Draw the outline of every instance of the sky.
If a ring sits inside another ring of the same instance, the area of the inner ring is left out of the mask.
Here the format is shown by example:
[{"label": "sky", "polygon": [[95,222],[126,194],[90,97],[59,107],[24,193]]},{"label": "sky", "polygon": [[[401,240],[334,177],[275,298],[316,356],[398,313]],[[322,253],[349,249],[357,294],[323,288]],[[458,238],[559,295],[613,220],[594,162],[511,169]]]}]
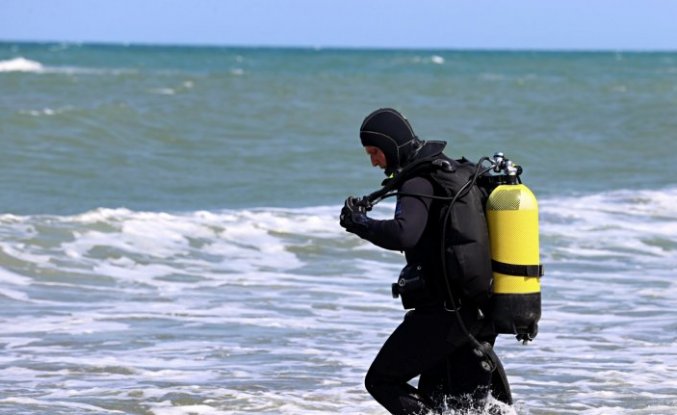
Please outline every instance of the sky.
[{"label": "sky", "polygon": [[473,49],[569,50],[677,50],[677,0],[105,0],[0,0],[0,41],[21,41],[86,42],[195,45],[378,48]]}]

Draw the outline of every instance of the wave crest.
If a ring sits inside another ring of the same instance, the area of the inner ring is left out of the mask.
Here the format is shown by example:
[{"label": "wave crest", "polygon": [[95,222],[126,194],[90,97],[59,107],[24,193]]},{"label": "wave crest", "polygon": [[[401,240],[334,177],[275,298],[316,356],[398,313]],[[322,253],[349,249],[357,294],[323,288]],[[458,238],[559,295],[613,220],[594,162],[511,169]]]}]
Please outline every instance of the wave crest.
[{"label": "wave crest", "polygon": [[44,70],[44,66],[40,62],[34,61],[22,57],[18,57],[12,59],[0,61],[0,72],[41,72]]}]

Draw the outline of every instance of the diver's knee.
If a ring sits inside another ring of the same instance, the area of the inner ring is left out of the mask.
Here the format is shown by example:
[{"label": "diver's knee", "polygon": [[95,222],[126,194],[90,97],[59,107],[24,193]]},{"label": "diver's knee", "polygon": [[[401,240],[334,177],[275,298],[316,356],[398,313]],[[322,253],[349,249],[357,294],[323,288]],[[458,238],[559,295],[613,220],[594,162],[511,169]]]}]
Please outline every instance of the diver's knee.
[{"label": "diver's knee", "polygon": [[364,387],[366,388],[370,395],[377,399],[381,395],[388,390],[392,383],[388,376],[374,369],[374,366],[372,365],[367,372],[364,378]]},{"label": "diver's knee", "polygon": [[364,381],[365,388],[370,395],[374,396],[374,393],[376,389],[376,381],[375,376],[371,368],[367,371]]}]

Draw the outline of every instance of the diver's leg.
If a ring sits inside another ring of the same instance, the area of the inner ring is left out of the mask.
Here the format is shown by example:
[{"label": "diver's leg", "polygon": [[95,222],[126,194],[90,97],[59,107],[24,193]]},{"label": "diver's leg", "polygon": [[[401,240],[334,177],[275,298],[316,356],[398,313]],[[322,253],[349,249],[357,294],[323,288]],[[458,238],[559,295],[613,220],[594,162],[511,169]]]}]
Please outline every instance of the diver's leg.
[{"label": "diver's leg", "polygon": [[[484,370],[477,370],[482,360],[474,354],[474,347],[469,343],[454,353],[446,360],[445,365],[448,370],[445,379],[436,381],[444,386],[444,392],[449,396],[453,397],[452,401],[463,395],[472,399],[471,405],[479,405],[489,390],[495,399],[509,405],[513,404],[509,383],[503,365],[493,349],[485,350],[493,364],[494,368],[493,372],[488,376]],[[479,340],[485,341],[493,345],[495,337]],[[439,373],[435,376],[440,377]]]},{"label": "diver's leg", "polygon": [[435,312],[422,312],[417,310],[407,314],[401,325],[393,332],[376,357],[367,374],[365,381],[366,388],[371,395],[392,414],[403,414],[424,413],[432,411],[436,406],[429,396],[410,385],[408,381],[429,369],[442,360],[452,351],[450,344],[446,341],[450,328],[453,324],[450,320],[450,314],[443,311]]},{"label": "diver's leg", "polygon": [[420,374],[418,385],[418,390],[430,398],[436,407],[440,407],[444,404],[445,396],[448,395],[448,359],[445,358]]},{"label": "diver's leg", "polygon": [[446,391],[448,394],[447,404],[456,409],[474,407],[480,406],[486,399],[490,389],[492,373],[486,370],[482,366],[482,362],[483,358],[478,356],[475,352],[475,345],[472,343],[466,343],[451,354],[448,359],[448,372],[447,387]]}]

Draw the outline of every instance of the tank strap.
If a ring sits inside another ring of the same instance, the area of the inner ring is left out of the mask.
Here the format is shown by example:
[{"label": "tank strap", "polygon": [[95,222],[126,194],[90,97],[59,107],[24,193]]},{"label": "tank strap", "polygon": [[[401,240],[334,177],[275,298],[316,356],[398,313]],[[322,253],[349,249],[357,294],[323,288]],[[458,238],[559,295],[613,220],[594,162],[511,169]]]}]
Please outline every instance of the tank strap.
[{"label": "tank strap", "polygon": [[523,265],[511,264],[505,263],[498,261],[492,259],[492,267],[493,271],[503,274],[514,276],[533,277],[541,277],[544,275],[543,264],[533,265]]}]

